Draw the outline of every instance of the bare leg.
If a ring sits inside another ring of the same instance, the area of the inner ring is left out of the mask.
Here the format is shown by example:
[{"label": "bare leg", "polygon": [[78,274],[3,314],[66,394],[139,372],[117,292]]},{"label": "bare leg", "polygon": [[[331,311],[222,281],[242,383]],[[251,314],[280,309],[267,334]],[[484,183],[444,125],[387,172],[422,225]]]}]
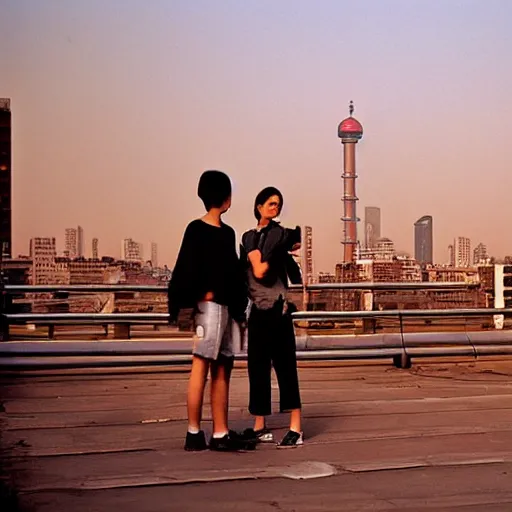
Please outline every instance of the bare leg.
[{"label": "bare leg", "polygon": [[256,431],[264,429],[266,426],[265,416],[254,416],[254,430]]},{"label": "bare leg", "polygon": [[204,393],[209,367],[209,362],[201,357],[193,356],[188,388],[187,406],[188,416],[188,424],[189,428],[200,429]]},{"label": "bare leg", "polygon": [[221,434],[228,433],[228,417],[229,395],[229,387],[231,372],[233,365],[233,360],[222,360],[221,362],[217,361],[211,363],[211,402],[213,425],[213,434]]},{"label": "bare leg", "polygon": [[300,433],[301,431],[301,409],[295,409],[291,411],[290,420],[290,430]]}]

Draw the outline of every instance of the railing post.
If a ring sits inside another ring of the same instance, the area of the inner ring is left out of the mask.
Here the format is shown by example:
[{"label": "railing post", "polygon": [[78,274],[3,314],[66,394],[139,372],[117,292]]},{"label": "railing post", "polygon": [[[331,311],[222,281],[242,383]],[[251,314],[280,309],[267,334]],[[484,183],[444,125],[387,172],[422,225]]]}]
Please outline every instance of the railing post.
[{"label": "railing post", "polygon": [[398,313],[399,321],[400,334],[401,338],[402,350],[401,354],[394,356],[393,360],[395,368],[406,369],[411,368],[411,358],[407,355],[406,351],[404,335],[403,324],[403,315],[400,313]]},{"label": "railing post", "polygon": [[130,324],[128,323],[121,323],[117,324],[118,323],[114,324],[114,336],[113,334],[114,339],[130,339]]},{"label": "railing post", "polygon": [[[0,341],[9,341],[9,324],[7,318],[4,316],[7,312],[7,295],[5,290],[5,286],[3,272],[4,271],[0,270]],[[0,267],[1,265],[1,259],[0,261]]]},{"label": "railing post", "polygon": [[370,318],[367,317],[363,318],[363,324],[362,328],[363,334],[375,334],[376,332],[376,319],[374,318]]},{"label": "railing post", "polygon": [[303,311],[307,311],[308,309],[309,297],[308,284],[307,280],[303,283],[302,294],[302,307]]}]

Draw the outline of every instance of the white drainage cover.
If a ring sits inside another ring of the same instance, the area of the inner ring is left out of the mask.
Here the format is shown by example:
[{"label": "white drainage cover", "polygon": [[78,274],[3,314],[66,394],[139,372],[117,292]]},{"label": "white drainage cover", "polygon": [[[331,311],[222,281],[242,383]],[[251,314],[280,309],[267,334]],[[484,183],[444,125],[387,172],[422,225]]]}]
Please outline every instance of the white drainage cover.
[{"label": "white drainage cover", "polygon": [[300,480],[301,479],[311,479],[327,477],[335,475],[337,471],[335,467],[329,464],[322,462],[306,461],[295,465],[284,468],[280,471],[280,476],[292,479]]}]

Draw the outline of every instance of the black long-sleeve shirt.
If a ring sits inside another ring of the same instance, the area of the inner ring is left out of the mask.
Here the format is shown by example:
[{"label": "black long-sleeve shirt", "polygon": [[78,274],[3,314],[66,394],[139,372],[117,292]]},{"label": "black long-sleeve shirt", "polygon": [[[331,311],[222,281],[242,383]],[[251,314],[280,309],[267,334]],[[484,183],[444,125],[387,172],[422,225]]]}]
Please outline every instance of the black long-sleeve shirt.
[{"label": "black long-sleeve shirt", "polygon": [[247,304],[247,295],[243,270],[236,252],[236,238],[234,230],[223,222],[219,228],[199,219],[193,221],[187,226],[169,286],[168,293],[168,298],[170,321],[174,321],[177,317],[180,309],[195,308],[197,304],[209,292],[213,292],[213,299],[216,303],[228,306],[231,316],[236,320],[242,321],[245,317],[245,311]]},{"label": "black long-sleeve shirt", "polygon": [[[241,259],[245,264],[248,293],[254,304],[260,309],[271,309],[279,299],[286,299],[288,284],[288,280],[295,284],[302,283],[300,269],[289,253],[295,244],[301,242],[301,231],[299,227],[293,229],[285,228],[275,221],[271,221],[267,226],[261,229],[252,229],[243,234],[240,251]],[[267,262],[269,267],[263,278],[257,279],[254,275],[251,265],[248,259],[248,254],[257,249],[260,249],[262,262]]]}]

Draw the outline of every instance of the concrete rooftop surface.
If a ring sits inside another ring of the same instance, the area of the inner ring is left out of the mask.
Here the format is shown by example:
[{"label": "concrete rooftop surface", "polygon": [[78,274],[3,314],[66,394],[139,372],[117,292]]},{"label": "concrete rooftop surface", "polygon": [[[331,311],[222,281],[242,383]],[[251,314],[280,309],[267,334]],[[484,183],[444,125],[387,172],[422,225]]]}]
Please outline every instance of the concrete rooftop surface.
[{"label": "concrete rooftop surface", "polygon": [[[301,363],[300,376],[303,402],[305,446],[279,451],[272,445],[259,445],[256,451],[247,453],[185,452],[187,367],[62,371],[3,374],[1,378],[2,480],[14,490],[6,510],[87,512],[94,511],[257,511],[261,512],[338,511],[512,511],[512,359],[422,361],[408,370],[395,369],[389,362],[351,363],[331,362]],[[248,384],[245,365],[238,363],[233,374],[230,407],[231,427],[239,429],[252,425],[247,410]],[[288,416],[276,414],[268,422],[278,438],[286,432]],[[204,429],[210,431],[208,398],[206,400]],[[277,387],[274,380],[274,407],[277,411]]]}]

